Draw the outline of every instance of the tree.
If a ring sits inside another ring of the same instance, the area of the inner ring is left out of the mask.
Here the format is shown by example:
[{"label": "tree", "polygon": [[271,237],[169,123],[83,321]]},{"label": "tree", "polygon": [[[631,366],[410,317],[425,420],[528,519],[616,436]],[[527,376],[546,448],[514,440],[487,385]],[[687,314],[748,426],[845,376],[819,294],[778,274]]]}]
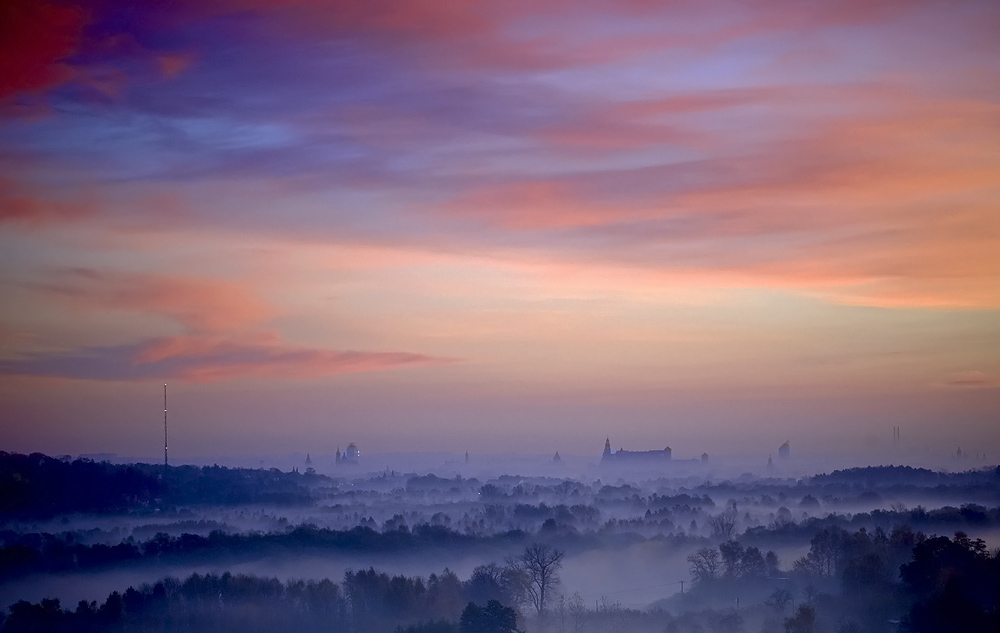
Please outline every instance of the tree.
[{"label": "tree", "polygon": [[769,550],[764,558],[765,568],[765,577],[775,577],[779,576],[781,572],[780,567],[780,561],[777,555],[773,550]]},{"label": "tree", "polygon": [[768,567],[764,557],[758,548],[751,546],[744,551],[740,561],[740,576],[746,578],[755,578],[767,576]]},{"label": "tree", "polygon": [[795,561],[793,566],[796,571],[812,576],[826,578],[834,576],[844,550],[844,532],[837,527],[825,529],[817,533],[811,540],[811,546],[808,555]]},{"label": "tree", "polygon": [[785,620],[785,629],[786,633],[813,633],[815,629],[816,614],[814,608],[809,605],[801,605],[797,610],[794,616]]},{"label": "tree", "polygon": [[564,552],[545,545],[536,543],[526,548],[520,559],[507,559],[508,567],[522,575],[525,581],[525,590],[539,616],[543,614],[552,589],[559,584],[558,572],[561,567]]},{"label": "tree", "polygon": [[736,540],[730,540],[719,545],[719,550],[724,568],[724,574],[726,578],[732,579],[741,576],[741,561],[744,556],[744,548]]},{"label": "tree", "polygon": [[505,575],[506,570],[495,563],[490,563],[474,568],[470,577],[464,586],[465,598],[469,601],[481,606],[485,605],[491,600],[495,600],[512,607],[516,601],[510,593]]},{"label": "tree", "polygon": [[691,566],[691,572],[693,579],[697,582],[707,583],[716,580],[719,576],[721,565],[721,557],[718,550],[714,548],[701,548],[687,558]]},{"label": "tree", "polygon": [[513,608],[507,607],[495,600],[490,600],[485,607],[480,607],[474,603],[470,602],[461,614],[459,626],[460,633],[517,633],[517,613]]},{"label": "tree", "polygon": [[736,526],[738,513],[734,506],[714,517],[710,517],[708,521],[714,536],[725,540],[730,540],[733,536]]},{"label": "tree", "polygon": [[579,592],[575,592],[569,602],[568,611],[573,624],[573,633],[583,633],[587,615],[587,610],[584,604],[582,597]]},{"label": "tree", "polygon": [[961,631],[965,633],[981,633],[1000,631],[1000,613],[997,607],[997,597],[1000,593],[1000,549],[989,553],[984,542],[978,539],[972,540],[959,531],[953,540],[943,537],[932,537],[921,542],[913,549],[913,560],[901,567],[901,577],[908,592],[917,599],[909,614],[904,617],[905,627],[917,633],[942,633],[946,631]]},{"label": "tree", "polygon": [[776,588],[765,603],[765,605],[772,608],[782,616],[794,597],[792,595],[788,590],[780,588]]}]

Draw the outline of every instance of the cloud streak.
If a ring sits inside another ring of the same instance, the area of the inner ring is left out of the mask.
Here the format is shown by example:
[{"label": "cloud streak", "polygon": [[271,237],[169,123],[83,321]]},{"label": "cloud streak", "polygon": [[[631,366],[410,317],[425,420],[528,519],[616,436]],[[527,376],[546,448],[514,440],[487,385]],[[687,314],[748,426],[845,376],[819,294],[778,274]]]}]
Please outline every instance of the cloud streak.
[{"label": "cloud streak", "polygon": [[273,309],[244,284],[199,277],[184,277],[156,274],[122,273],[112,271],[78,268],[62,271],[56,275],[57,281],[33,285],[34,289],[67,302],[78,309],[101,310],[116,310],[154,314],[174,320],[189,331],[202,332],[240,331],[261,324],[275,315]]},{"label": "cloud streak", "polygon": [[193,382],[212,382],[241,379],[272,379],[295,380],[321,378],[343,374],[453,364],[458,360],[408,352],[337,350],[287,344],[279,333],[262,327],[275,315],[273,308],[248,288],[236,283],[197,277],[182,277],[77,269],[59,272],[60,282],[25,284],[26,289],[71,305],[74,310],[115,311],[161,316],[178,323],[185,331],[184,335],[155,337],[120,345],[88,347],[66,351],[39,351],[23,353],[0,361],[0,374],[15,376],[39,376],[78,379],[115,380],[175,379]]},{"label": "cloud streak", "polygon": [[244,379],[263,380],[299,380],[325,378],[344,374],[454,364],[458,360],[403,352],[373,352],[325,350],[287,345],[275,340],[270,342],[243,342],[204,338],[174,337],[149,340],[127,345],[86,348],[63,354],[53,353],[39,353],[16,359],[0,360],[0,375],[16,376],[54,377],[72,379],[120,381],[141,380],[176,380],[199,383]]}]

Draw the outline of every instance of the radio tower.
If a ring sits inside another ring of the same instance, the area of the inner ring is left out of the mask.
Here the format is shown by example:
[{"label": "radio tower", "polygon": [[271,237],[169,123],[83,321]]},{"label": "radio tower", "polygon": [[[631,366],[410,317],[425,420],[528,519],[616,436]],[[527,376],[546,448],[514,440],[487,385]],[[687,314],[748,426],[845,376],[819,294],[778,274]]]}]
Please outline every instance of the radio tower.
[{"label": "radio tower", "polygon": [[167,386],[168,385],[164,384],[164,465],[166,469],[168,462],[168,455],[167,432]]}]

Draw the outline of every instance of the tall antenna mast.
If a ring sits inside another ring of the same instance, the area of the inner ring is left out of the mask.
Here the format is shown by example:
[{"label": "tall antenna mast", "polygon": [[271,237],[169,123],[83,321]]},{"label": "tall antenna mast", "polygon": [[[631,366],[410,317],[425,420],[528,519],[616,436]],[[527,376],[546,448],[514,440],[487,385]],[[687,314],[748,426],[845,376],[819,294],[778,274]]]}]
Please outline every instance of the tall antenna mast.
[{"label": "tall antenna mast", "polygon": [[168,463],[168,455],[167,432],[167,386],[168,385],[164,384],[164,466],[167,467]]}]

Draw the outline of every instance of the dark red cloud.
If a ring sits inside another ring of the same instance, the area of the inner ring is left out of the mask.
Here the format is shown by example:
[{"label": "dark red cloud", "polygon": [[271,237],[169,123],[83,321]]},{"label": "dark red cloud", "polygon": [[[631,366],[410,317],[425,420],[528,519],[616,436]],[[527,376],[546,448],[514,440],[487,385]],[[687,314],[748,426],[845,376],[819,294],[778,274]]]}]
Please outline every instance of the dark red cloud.
[{"label": "dark red cloud", "polygon": [[86,13],[78,7],[46,4],[30,0],[5,0],[0,6],[0,100],[20,93],[40,93],[73,77],[74,70],[64,61],[78,49],[86,22]]}]

